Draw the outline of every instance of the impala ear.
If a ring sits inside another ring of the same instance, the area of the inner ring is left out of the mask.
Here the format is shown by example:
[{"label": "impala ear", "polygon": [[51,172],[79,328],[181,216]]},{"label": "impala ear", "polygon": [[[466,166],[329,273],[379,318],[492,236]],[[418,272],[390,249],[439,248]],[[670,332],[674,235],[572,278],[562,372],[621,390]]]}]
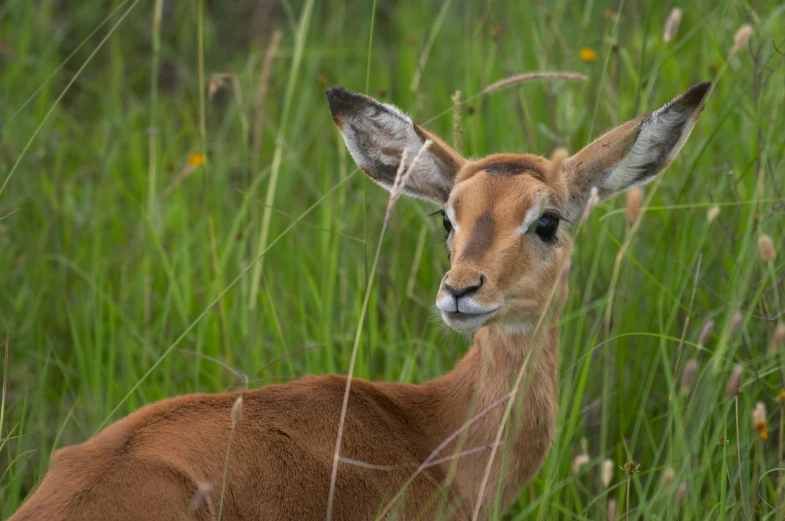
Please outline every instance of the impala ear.
[{"label": "impala ear", "polygon": [[358,165],[371,179],[389,190],[393,183],[404,149],[408,149],[408,161],[412,160],[425,141],[430,138],[433,143],[418,161],[404,189],[404,193],[441,204],[445,204],[452,189],[454,178],[466,160],[436,136],[416,124],[398,108],[388,104],[383,104],[367,96],[352,92],[342,87],[333,87],[326,91],[327,97],[333,120],[341,132],[350,153]]},{"label": "impala ear", "polygon": [[588,200],[592,186],[596,186],[601,200],[617,192],[626,190],[632,186],[649,182],[674,159],[691,132],[704,105],[712,83],[707,82],[698,84],[656,111],[627,122],[603,135],[566,161],[564,167],[565,176],[570,195],[567,211],[567,219],[579,219]]}]

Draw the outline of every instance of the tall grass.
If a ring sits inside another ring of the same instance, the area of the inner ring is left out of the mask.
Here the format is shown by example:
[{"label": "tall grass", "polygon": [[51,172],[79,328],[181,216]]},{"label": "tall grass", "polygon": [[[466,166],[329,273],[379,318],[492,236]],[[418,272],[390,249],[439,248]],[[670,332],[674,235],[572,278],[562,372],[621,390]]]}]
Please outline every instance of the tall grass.
[{"label": "tall grass", "polygon": [[[783,316],[785,120],[784,25],[785,8],[772,0],[740,3],[700,0],[680,5],[683,20],[669,43],[661,40],[670,5],[650,2],[415,2],[281,2],[266,16],[266,2],[116,2],[108,4],[8,1],[0,9],[0,335],[9,337],[0,430],[0,517],[11,515],[44,472],[54,448],[84,440],[105,424],[161,397],[247,385],[241,374],[265,381],[347,370],[366,291],[366,261],[382,226],[388,196],[356,172],[327,111],[322,87],[338,84],[394,102],[444,137],[452,132],[453,93],[461,90],[463,153],[475,157],[503,150],[550,154],[560,146],[574,152],[605,129],[657,107],[698,81],[718,80],[690,139],[644,203],[629,233],[623,197],[600,205],[581,228],[571,262],[569,299],[561,320],[560,403],[557,437],[542,470],[510,513],[509,519],[606,519],[608,504],[635,519],[781,519],[780,460],[784,347],[774,341]],[[386,226],[353,376],[415,383],[442,374],[464,353],[469,341],[441,328],[432,311],[433,296],[448,265],[428,204],[404,199]],[[531,82],[478,97],[484,87],[516,73],[571,70],[589,76],[589,82]],[[264,58],[276,27],[284,34],[271,59],[262,112],[252,102],[260,87]],[[207,99],[205,79],[216,73],[234,73],[241,97],[226,89]],[[767,405],[768,440],[763,441],[751,418],[758,400]],[[681,392],[680,375],[690,359],[699,361],[691,392]],[[735,365],[742,366],[741,394],[726,396],[725,388]],[[735,33],[750,23],[753,37],[732,55]],[[764,261],[757,246],[762,235],[770,236],[776,255]],[[260,113],[258,150],[249,150],[253,116]],[[585,436],[589,462],[571,471]],[[616,465],[607,488],[600,474],[606,458]],[[187,164],[192,153],[206,153],[209,167]],[[711,319],[716,325],[706,342],[699,342],[700,330]],[[580,48],[594,49],[597,61],[581,61]],[[619,468],[632,459],[641,471],[627,475]]]}]

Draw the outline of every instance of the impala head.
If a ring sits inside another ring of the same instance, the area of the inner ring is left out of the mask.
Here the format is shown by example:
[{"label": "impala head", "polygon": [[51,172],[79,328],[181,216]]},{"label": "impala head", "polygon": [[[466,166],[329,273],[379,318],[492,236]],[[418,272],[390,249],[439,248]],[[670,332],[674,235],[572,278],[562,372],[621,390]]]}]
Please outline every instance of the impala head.
[{"label": "impala head", "polygon": [[395,107],[339,87],[328,89],[327,95],[332,116],[354,160],[371,179],[389,190],[393,183],[404,149],[408,149],[409,163],[427,138],[434,142],[415,165],[404,193],[441,205],[451,269],[444,275],[435,302],[445,322],[456,331],[470,334],[486,323],[502,324],[511,331],[524,331],[537,319],[572,247],[567,228],[579,219],[595,186],[601,199],[652,180],[674,158],[689,135],[702,108],[711,83],[698,84],[660,109],[613,129],[559,165],[543,157],[530,154],[496,154],[477,160],[465,159],[436,136],[422,128]]}]

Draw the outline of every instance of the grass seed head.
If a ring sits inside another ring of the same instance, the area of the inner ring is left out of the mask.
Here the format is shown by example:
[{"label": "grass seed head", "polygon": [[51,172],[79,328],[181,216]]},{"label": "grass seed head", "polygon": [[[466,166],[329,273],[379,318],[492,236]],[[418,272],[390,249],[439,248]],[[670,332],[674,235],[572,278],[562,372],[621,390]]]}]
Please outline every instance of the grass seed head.
[{"label": "grass seed head", "polygon": [[707,215],[707,222],[710,223],[714,221],[719,215],[720,211],[719,207],[715,205],[708,210]]},{"label": "grass seed head", "polygon": [[698,341],[698,345],[702,347],[705,346],[711,335],[714,327],[714,321],[709,319],[704,325],[699,335]]},{"label": "grass seed head", "polygon": [[616,499],[610,499],[608,502],[607,507],[608,521],[616,521],[617,519],[618,503]]},{"label": "grass seed head", "polygon": [[691,357],[685,364],[681,380],[681,392],[685,395],[690,395],[697,379],[699,364],[697,360]]},{"label": "grass seed head", "polygon": [[578,474],[583,466],[585,466],[590,460],[589,454],[580,454],[576,456],[573,460],[572,466],[572,470],[573,474]]},{"label": "grass seed head", "polygon": [[614,464],[611,459],[607,459],[603,461],[601,468],[601,482],[603,486],[607,488],[611,482],[613,478],[614,470]]},{"label": "grass seed head", "polygon": [[757,402],[752,414],[753,422],[754,427],[759,434],[762,440],[765,441],[768,439],[768,434],[766,416],[767,416],[765,404],[762,401]]},{"label": "grass seed head", "polygon": [[682,16],[682,10],[679,8],[673,8],[670,12],[665,24],[662,38],[664,43],[667,43],[671,41],[678,31]]},{"label": "grass seed head", "polygon": [[769,346],[769,353],[774,353],[785,345],[785,323],[779,322],[776,327],[771,339]]},{"label": "grass seed head", "polygon": [[686,496],[688,489],[688,483],[684,481],[679,484],[676,495],[676,508],[680,507],[684,500]]},{"label": "grass seed head", "polygon": [[734,44],[730,53],[730,57],[731,56],[735,55],[749,40],[753,32],[751,25],[745,24],[738,29],[734,36]]},{"label": "grass seed head", "polygon": [[208,87],[208,99],[212,100],[217,93],[223,90],[227,90],[229,91],[233,90],[236,84],[236,77],[234,74],[226,73],[216,73],[211,76]]},{"label": "grass seed head", "polygon": [[632,474],[638,472],[639,472],[641,465],[633,460],[630,460],[623,465],[622,469],[628,474]]},{"label": "grass seed head", "polygon": [[453,102],[453,122],[454,144],[455,149],[460,153],[463,148],[462,110],[461,91],[457,90],[451,98]]},{"label": "grass seed head", "polygon": [[667,467],[662,474],[661,481],[661,485],[663,488],[667,487],[674,481],[675,477],[675,470],[671,467]]},{"label": "grass seed head", "polygon": [[725,393],[726,397],[738,396],[740,392],[741,388],[741,380],[743,372],[743,369],[741,365],[737,364],[733,369],[729,378],[726,388]]},{"label": "grass seed head", "polygon": [[550,167],[546,173],[546,184],[553,185],[558,182],[564,162],[568,156],[568,151],[564,148],[560,147],[553,151]]},{"label": "grass seed head", "polygon": [[744,316],[742,312],[738,311],[733,315],[731,323],[731,333],[737,332],[740,328],[743,322]]},{"label": "grass seed head", "polygon": [[762,235],[759,239],[758,243],[761,257],[763,261],[767,262],[771,261],[776,257],[776,253],[771,237],[767,235]]}]

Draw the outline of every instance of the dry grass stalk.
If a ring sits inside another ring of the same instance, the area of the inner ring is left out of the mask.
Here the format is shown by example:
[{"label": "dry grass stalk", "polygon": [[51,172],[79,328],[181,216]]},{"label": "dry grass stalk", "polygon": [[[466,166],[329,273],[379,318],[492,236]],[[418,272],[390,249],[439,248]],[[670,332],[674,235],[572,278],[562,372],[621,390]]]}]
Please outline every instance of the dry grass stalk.
[{"label": "dry grass stalk", "polygon": [[[434,449],[426,459],[411,475],[409,479],[410,481],[420,474],[422,470],[432,465],[435,457],[438,454],[451,443],[462,433],[493,410],[506,403],[514,396],[514,392],[511,391],[497,400],[465,422],[462,426],[447,437]],[[386,514],[391,510],[406,488],[402,487],[398,492],[387,504],[376,519],[384,519]],[[491,448],[498,445],[492,445]]]},{"label": "dry grass stalk", "polygon": [[427,465],[427,467],[431,467],[441,465],[448,462],[455,460],[464,456],[469,455],[496,447],[503,446],[505,442],[497,442],[499,443],[490,444],[482,446],[464,450],[460,452],[446,456],[442,458],[431,460]]},{"label": "dry grass stalk", "polygon": [[732,318],[730,331],[733,333],[737,332],[740,328],[743,322],[744,316],[740,311],[737,311]]},{"label": "dry grass stalk", "polygon": [[404,191],[406,184],[415,167],[421,158],[423,153],[430,147],[433,141],[428,138],[423,144],[418,151],[408,169],[404,172],[405,165],[408,151],[404,149],[397,173],[393,184],[390,190],[390,195],[385,217],[385,222],[388,221],[393,207]]},{"label": "dry grass stalk", "polygon": [[462,117],[461,90],[457,90],[451,98],[453,102],[453,121],[454,143],[454,148],[460,153],[463,149],[463,140]]},{"label": "dry grass stalk", "polygon": [[5,409],[7,389],[7,384],[8,378],[7,378],[9,354],[9,346],[10,334],[7,330],[4,346],[4,364],[3,369],[2,390],[0,393],[0,439],[2,439],[2,429],[3,425],[2,418],[2,413]]},{"label": "dry grass stalk", "polygon": [[780,420],[778,434],[778,469],[777,502],[778,511],[781,511],[783,498],[783,472],[783,452],[785,441],[783,431],[785,431],[785,389],[781,389],[777,397],[780,411],[779,418]]},{"label": "dry grass stalk", "polygon": [[[327,521],[331,519],[342,440],[344,430],[349,399],[363,325],[368,309],[372,286],[381,253],[384,234],[395,202],[403,192],[406,182],[423,154],[433,142],[429,139],[422,145],[405,173],[404,171],[407,153],[406,148],[402,153],[402,158],[393,185],[390,190],[390,197],[371,268],[360,314],[360,318],[356,331],[351,354],[342,403],[334,452],[328,496],[327,509]],[[388,503],[388,507],[394,504],[396,497]],[[378,516],[383,519],[387,508]]]},{"label": "dry grass stalk", "polygon": [[223,471],[222,484],[219,503],[218,514],[218,521],[221,520],[225,494],[226,490],[226,483],[232,442],[235,429],[242,417],[243,401],[242,394],[235,401],[231,410],[230,418],[231,420],[231,428],[229,433]]},{"label": "dry grass stalk", "polygon": [[738,29],[734,36],[734,44],[731,50],[730,55],[731,57],[735,55],[749,40],[753,32],[752,28],[749,24],[745,24]]},{"label": "dry grass stalk", "polygon": [[[273,34],[264,56],[261,76],[255,100],[254,109],[252,133],[251,138],[253,157],[258,157],[259,148],[261,143],[262,129],[262,123],[266,98],[269,87],[269,81],[274,57],[276,56],[278,46],[282,37],[281,31],[276,29]],[[258,167],[255,166],[253,174],[257,174]],[[258,163],[257,159],[254,164]]]},{"label": "dry grass stalk", "polygon": [[762,235],[759,239],[758,243],[760,252],[761,258],[766,262],[772,261],[775,257],[776,253],[771,237],[767,235]]},{"label": "dry grass stalk", "polygon": [[673,8],[670,12],[665,24],[662,38],[664,43],[667,43],[671,41],[678,31],[682,17],[682,10],[679,8]]},{"label": "dry grass stalk", "polygon": [[632,225],[639,216],[643,199],[643,191],[639,186],[634,186],[628,191],[626,200],[625,217],[627,224]]},{"label": "dry grass stalk", "polygon": [[589,78],[582,74],[571,72],[535,72],[531,73],[525,73],[516,75],[500,80],[489,85],[482,90],[480,95],[486,95],[496,91],[515,86],[529,81],[541,79],[570,80],[568,81],[585,81]]},{"label": "dry grass stalk", "polygon": [[385,217],[385,224],[389,219],[391,210],[397,200],[400,196],[405,186],[404,173],[406,166],[406,162],[408,158],[408,148],[404,148],[401,155],[401,159],[397,170],[393,185],[391,188],[388,203],[388,205]]},{"label": "dry grass stalk", "polygon": [[681,380],[681,393],[687,396],[691,394],[697,379],[699,364],[696,359],[689,359],[685,364]]},{"label": "dry grass stalk", "polygon": [[628,474],[627,478],[626,493],[626,500],[625,504],[626,512],[626,521],[629,521],[630,515],[630,500],[631,478],[631,474]]},{"label": "dry grass stalk", "polygon": [[546,184],[553,185],[558,181],[564,162],[568,156],[568,151],[564,148],[560,147],[555,150],[552,156],[550,167],[546,173]]},{"label": "dry grass stalk", "polygon": [[233,428],[238,424],[242,417],[243,407],[243,398],[241,394],[235,401],[232,408],[231,413],[231,423]]},{"label": "dry grass stalk", "polygon": [[163,190],[161,194],[161,198],[164,199],[168,198],[174,191],[177,188],[193,174],[197,170],[198,166],[193,164],[189,161],[185,168],[184,167],[174,180]]},{"label": "dry grass stalk", "polygon": [[728,397],[738,396],[740,392],[741,388],[741,380],[743,372],[743,368],[741,365],[737,364],[732,371],[725,390],[725,396]]},{"label": "dry grass stalk", "polygon": [[571,260],[567,259],[562,266],[561,279],[562,284],[566,284],[568,280],[569,274],[571,267]]},{"label": "dry grass stalk", "polygon": [[590,191],[590,196],[584,209],[581,219],[581,226],[587,220],[590,214],[593,209],[600,201],[597,187],[593,186]]},{"label": "dry grass stalk", "polygon": [[[742,511],[746,511],[746,510],[742,473],[741,450],[741,444],[736,442],[737,452],[737,457],[739,477],[739,490],[741,498],[742,507]],[[735,411],[735,422],[737,439],[740,439],[739,416],[739,399],[738,392],[734,399]],[[733,491],[732,482],[730,476],[730,472],[728,469],[728,477],[731,490]],[[735,497],[735,491],[734,493],[734,499]]]},{"label": "dry grass stalk", "polygon": [[785,323],[780,322],[777,325],[771,339],[769,346],[769,353],[773,353],[785,345]]}]

